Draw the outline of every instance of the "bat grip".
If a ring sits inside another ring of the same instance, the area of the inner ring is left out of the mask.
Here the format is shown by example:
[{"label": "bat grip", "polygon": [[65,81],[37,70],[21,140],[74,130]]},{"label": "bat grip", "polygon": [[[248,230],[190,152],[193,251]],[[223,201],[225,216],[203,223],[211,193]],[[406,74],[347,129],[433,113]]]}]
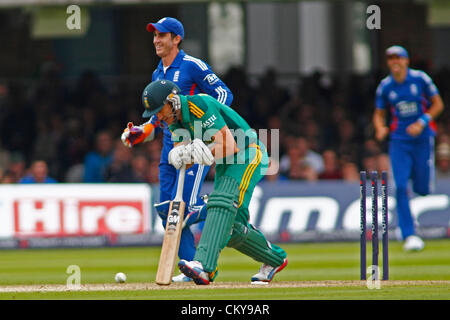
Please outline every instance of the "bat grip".
[{"label": "bat grip", "polygon": [[178,180],[177,189],[176,195],[174,200],[179,200],[180,202],[183,198],[183,191],[185,178],[186,164],[183,164],[181,168],[180,168]]}]

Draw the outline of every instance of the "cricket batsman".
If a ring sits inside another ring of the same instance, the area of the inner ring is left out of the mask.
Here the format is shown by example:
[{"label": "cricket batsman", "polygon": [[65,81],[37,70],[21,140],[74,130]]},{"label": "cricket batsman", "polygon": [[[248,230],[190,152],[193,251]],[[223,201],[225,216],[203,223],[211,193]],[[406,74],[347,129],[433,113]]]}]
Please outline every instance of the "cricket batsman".
[{"label": "cricket batsman", "polygon": [[162,80],[152,82],[144,89],[143,98],[147,116],[157,115],[158,120],[168,123],[175,145],[168,155],[168,162],[178,170],[183,164],[190,165],[195,164],[209,166],[216,162],[216,171],[213,191],[209,196],[207,204],[208,213],[196,253],[192,260],[181,259],[178,265],[182,273],[193,279],[196,284],[208,285],[217,267],[217,262],[221,251],[225,246],[232,247],[255,260],[263,263],[258,273],[251,278],[252,283],[270,282],[276,273],[282,270],[287,265],[286,252],[281,248],[269,242],[261,232],[249,223],[249,212],[248,207],[255,187],[265,174],[268,164],[268,156],[264,144],[258,140],[256,133],[237,112],[206,94],[200,94],[191,96],[181,95],[179,87],[171,81]]},{"label": "cricket batsman", "polygon": [[[373,117],[376,139],[382,142],[390,133],[389,153],[396,191],[398,222],[404,244],[404,251],[418,251],[424,249],[424,241],[416,235],[414,223],[409,204],[408,191],[408,181],[412,180],[413,191],[420,195],[427,195],[431,192],[434,185],[434,139],[436,132],[436,126],[434,120],[443,110],[444,106],[438,90],[432,80],[425,72],[409,68],[409,59],[407,50],[400,46],[393,46],[386,49],[387,64],[390,70],[390,74],[382,80],[376,91],[376,107]],[[386,124],[386,116],[388,111],[391,115],[391,122],[389,128]]]},{"label": "cricket batsman", "polygon": [[[179,48],[184,37],[184,28],[181,22],[171,17],[164,17],[157,22],[147,24],[147,31],[152,33],[156,53],[161,59],[152,76],[152,81],[159,80],[170,80],[177,84],[183,95],[191,95],[203,92],[207,93],[222,103],[230,106],[233,99],[233,94],[221,79],[214,73],[209,65],[202,60],[189,55]],[[163,131],[163,147],[159,167],[160,203],[154,205],[165,226],[170,202],[175,196],[178,176],[178,172],[168,161],[168,155],[173,146],[171,134],[165,123],[158,121],[157,116],[152,116],[149,121],[139,126],[130,123],[122,135],[122,141],[126,146],[131,147],[136,144],[153,140],[156,134]],[[186,204],[186,211],[184,215],[187,223],[182,232],[179,250],[179,258],[190,260],[195,256],[195,249],[194,235],[188,226],[205,220],[206,214],[206,208],[203,200],[200,196],[200,190],[210,167],[202,164],[195,164],[186,171],[185,184],[183,195],[183,199]],[[181,274],[172,278],[174,282],[183,282],[192,280]]]}]

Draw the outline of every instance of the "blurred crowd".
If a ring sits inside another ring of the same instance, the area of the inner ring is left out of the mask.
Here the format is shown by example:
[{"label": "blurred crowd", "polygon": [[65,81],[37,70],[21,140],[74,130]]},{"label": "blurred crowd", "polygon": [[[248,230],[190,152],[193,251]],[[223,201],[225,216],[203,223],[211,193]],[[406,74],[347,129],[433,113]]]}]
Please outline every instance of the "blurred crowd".
[{"label": "blurred crowd", "polygon": [[[69,82],[60,77],[57,65],[49,63],[43,65],[38,79],[27,82],[0,81],[0,182],[5,183],[32,183],[59,182],[82,183],[115,182],[135,182],[158,183],[158,167],[162,142],[162,134],[155,140],[129,149],[121,143],[120,136],[128,121],[140,124],[145,120],[140,117],[143,109],[140,102],[141,90],[146,84],[145,80],[131,83],[126,78],[105,84],[94,72],[86,71],[74,82]],[[298,76],[298,86],[294,91],[280,86],[277,72],[269,70],[255,81],[250,81],[249,77],[241,68],[232,68],[221,77],[234,93],[233,108],[244,117],[254,129],[279,129],[279,139],[266,141],[270,157],[270,174],[264,178],[268,181],[303,180],[307,181],[338,179],[350,181],[359,181],[359,170],[389,170],[389,162],[386,142],[380,143],[374,140],[372,121],[375,87],[384,76],[380,71],[363,75],[337,76],[318,72],[305,76]],[[437,120],[438,134],[436,141],[436,177],[450,177],[450,70],[443,69],[438,72],[429,73],[439,89],[445,105],[444,113]],[[215,172],[213,167],[206,178],[212,180]]]}]

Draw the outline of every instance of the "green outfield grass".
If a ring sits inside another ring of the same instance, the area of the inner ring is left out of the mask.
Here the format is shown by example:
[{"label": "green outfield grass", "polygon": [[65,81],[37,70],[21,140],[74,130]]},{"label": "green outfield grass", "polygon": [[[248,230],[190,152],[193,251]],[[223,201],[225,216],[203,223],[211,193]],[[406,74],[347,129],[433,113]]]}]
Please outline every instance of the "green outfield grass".
[{"label": "green outfield grass", "polygon": [[[423,252],[413,253],[406,253],[402,251],[401,243],[390,241],[390,279],[394,285],[382,285],[380,290],[370,290],[363,284],[356,285],[348,280],[359,280],[359,242],[332,243],[282,244],[288,254],[289,265],[276,276],[273,287],[206,288],[188,284],[181,286],[171,286],[162,290],[76,291],[50,292],[0,292],[0,299],[261,299],[446,299],[450,299],[450,239],[426,241],[426,248]],[[159,247],[76,249],[50,249],[6,250],[0,251],[0,286],[43,285],[65,285],[69,276],[66,272],[68,266],[75,265],[81,267],[81,285],[102,283],[113,284],[115,272],[124,272],[127,276],[127,283],[152,283],[155,277],[160,251]],[[226,248],[221,255],[219,262],[219,273],[215,284],[228,283],[233,282],[239,284],[249,283],[249,279],[258,269],[260,265],[234,250]],[[306,284],[312,281],[330,281],[343,281],[341,285],[310,287],[276,287],[275,284],[290,283]],[[444,280],[440,283],[427,284],[424,280]],[[371,263],[371,252],[369,244],[367,265]],[[411,281],[422,280],[419,284],[405,283]]]}]

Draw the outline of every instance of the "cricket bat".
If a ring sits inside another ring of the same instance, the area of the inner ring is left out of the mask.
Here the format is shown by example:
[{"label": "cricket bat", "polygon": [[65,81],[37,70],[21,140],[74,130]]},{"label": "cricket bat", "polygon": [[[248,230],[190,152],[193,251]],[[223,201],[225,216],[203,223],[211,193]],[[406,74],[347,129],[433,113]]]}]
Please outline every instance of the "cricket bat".
[{"label": "cricket bat", "polygon": [[176,196],[170,203],[165,232],[161,252],[156,278],[156,283],[159,285],[170,285],[171,283],[176,261],[177,260],[181,234],[182,230],[185,206],[185,202],[183,200],[183,191],[185,176],[186,165],[183,165],[180,169],[177,188]]}]

